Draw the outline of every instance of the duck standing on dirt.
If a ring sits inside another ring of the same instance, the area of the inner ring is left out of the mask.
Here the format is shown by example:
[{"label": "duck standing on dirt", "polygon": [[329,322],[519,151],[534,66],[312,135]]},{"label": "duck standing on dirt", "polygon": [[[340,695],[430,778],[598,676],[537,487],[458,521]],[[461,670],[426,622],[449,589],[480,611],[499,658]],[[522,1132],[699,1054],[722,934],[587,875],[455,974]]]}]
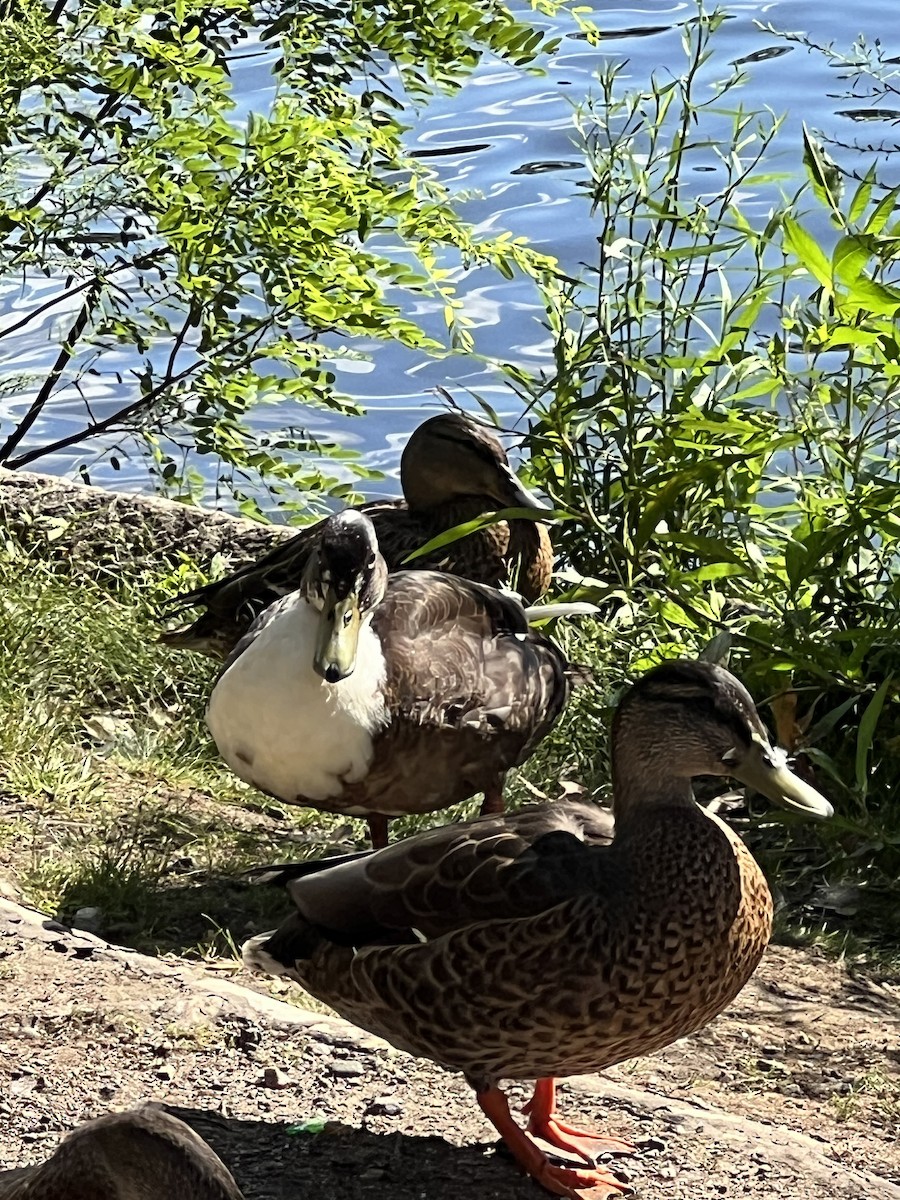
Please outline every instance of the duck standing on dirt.
[{"label": "duck standing on dirt", "polygon": [[[676,661],[655,668],[632,688],[618,708],[612,730],[613,816],[585,802],[563,802],[428,831],[386,849],[336,860],[271,869],[267,881],[285,884],[297,909],[277,931],[253,937],[242,949],[250,969],[289,977],[353,1022],[408,1052],[465,1074],[482,1109],[522,1167],[549,1191],[564,1196],[610,1197],[627,1189],[608,1171],[594,1165],[599,1152],[629,1152],[630,1144],[579,1131],[559,1120],[555,1107],[555,1077],[596,1071],[660,1048],[704,1026],[734,998],[756,968],[771,934],[772,901],[764,876],[739,837],[723,821],[696,805],[690,783],[695,775],[731,775],[783,806],[823,819],[833,812],[827,800],[788,769],[783,752],[772,747],[749,694],[729,672],[707,663]],[[503,1079],[536,1078],[526,1132],[514,1121],[499,1083]],[[552,1165],[531,1135],[584,1160],[587,1170]]]},{"label": "duck standing on dirt", "polygon": [[[554,557],[547,527],[535,519],[522,518],[493,523],[407,564],[407,557],[439,535],[490,512],[513,507],[546,513],[547,508],[515,477],[501,443],[488,426],[457,410],[430,417],[413,432],[401,456],[400,477],[404,500],[368,502],[359,508],[374,524],[381,553],[390,572],[408,566],[447,572],[496,587],[512,586],[528,601],[534,601],[549,587]],[[162,633],[159,641],[170,646],[195,650],[225,659],[264,608],[297,588],[326,523],[320,521],[281,543],[257,560],[224,578],[179,596],[175,602],[180,608],[202,604],[208,610],[187,627]]]},{"label": "duck standing on dirt", "polygon": [[580,673],[549,638],[529,628],[529,615],[565,612],[580,606],[549,606],[527,611],[516,596],[462,578],[430,571],[404,571],[389,575],[370,518],[348,509],[324,522],[307,561],[299,590],[270,606],[236,647],[214,687],[206,720],[223,758],[240,777],[285,802],[369,819],[373,846],[387,844],[387,817],[433,811],[484,792],[483,812],[502,812],[504,772],[526,760],[557,720]]}]

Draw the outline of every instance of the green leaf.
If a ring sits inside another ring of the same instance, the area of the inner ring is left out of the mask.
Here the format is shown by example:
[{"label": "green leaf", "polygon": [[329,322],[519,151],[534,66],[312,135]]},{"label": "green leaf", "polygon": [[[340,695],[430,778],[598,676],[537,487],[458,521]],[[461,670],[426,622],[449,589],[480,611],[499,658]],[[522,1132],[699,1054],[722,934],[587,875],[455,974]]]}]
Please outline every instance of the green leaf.
[{"label": "green leaf", "polygon": [[865,234],[880,234],[895,211],[897,200],[900,195],[900,188],[894,188],[884,196],[875,209],[865,227]]},{"label": "green leaf", "polygon": [[900,307],[900,290],[870,279],[860,278],[848,291],[847,296],[842,301],[842,305],[856,306],[870,313],[894,316]]},{"label": "green leaf", "polygon": [[856,235],[846,235],[840,238],[832,254],[832,275],[851,287],[861,277],[866,266],[872,256],[870,245],[866,240]]},{"label": "green leaf", "polygon": [[831,265],[823,250],[809,233],[796,221],[791,217],[785,216],[783,223],[787,245],[801,265],[826,289],[832,290],[832,280]]},{"label": "green leaf", "polygon": [[655,538],[661,545],[672,545],[692,551],[711,562],[726,562],[741,565],[742,559],[724,540],[691,533],[658,533]]},{"label": "green leaf", "polygon": [[839,207],[843,186],[843,177],[837,165],[828,155],[820,143],[815,141],[804,122],[803,129],[804,150],[803,161],[817,199],[835,214],[839,214]]},{"label": "green leaf", "polygon": [[431,539],[421,547],[407,555],[403,562],[404,566],[447,546],[473,533],[503,521],[519,519],[535,522],[558,521],[568,521],[573,519],[573,514],[563,510],[537,510],[532,508],[514,507],[486,513],[474,519],[456,526]]},{"label": "green leaf", "polygon": [[894,676],[890,674],[882,682],[864,711],[860,720],[857,736],[855,762],[856,789],[861,798],[865,799],[868,793],[868,770],[870,755],[873,745],[875,731]]},{"label": "green leaf", "polygon": [[853,196],[848,214],[848,222],[852,224],[857,222],[865,211],[871,197],[875,175],[874,167],[870,167]]}]

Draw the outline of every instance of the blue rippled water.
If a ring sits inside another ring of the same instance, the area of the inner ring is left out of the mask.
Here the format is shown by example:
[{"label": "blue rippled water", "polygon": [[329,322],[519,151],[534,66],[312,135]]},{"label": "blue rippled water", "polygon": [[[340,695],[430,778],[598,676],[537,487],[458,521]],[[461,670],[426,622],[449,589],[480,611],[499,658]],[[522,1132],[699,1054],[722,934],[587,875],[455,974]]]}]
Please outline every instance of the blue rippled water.
[{"label": "blue rippled water", "polygon": [[[607,36],[594,48],[571,26],[556,27],[563,39],[544,76],[518,70],[496,60],[486,60],[457,93],[436,98],[413,121],[407,144],[462,198],[460,209],[482,232],[508,230],[556,257],[570,273],[594,258],[596,235],[586,201],[577,189],[587,175],[573,140],[573,108],[589,94],[598,67],[605,61],[626,62],[625,74],[637,86],[682,64],[680,24],[696,12],[695,4],[658,0],[594,4],[594,18]],[[814,41],[848,50],[860,33],[900,53],[900,39],[891,20],[894,0],[860,0],[851,6],[830,0],[777,0],[769,4],[738,0],[726,6],[727,17],[715,39],[715,59],[704,69],[707,82],[726,75],[730,63],[741,63],[748,76],[743,98],[748,109],[766,105],[787,116],[770,169],[800,174],[802,122],[860,150],[858,160],[863,165],[874,156],[867,148],[900,141],[899,113],[851,95],[851,85],[822,58],[759,28],[758,22],[807,34]],[[403,348],[375,342],[358,347],[370,353],[370,361],[335,362],[340,386],[369,410],[359,421],[315,415],[312,428],[363,449],[369,464],[394,475],[400,446],[425,409],[439,404],[431,389],[444,385],[465,405],[469,388],[482,394],[513,426],[519,415],[515,397],[476,356],[452,355],[439,362]],[[542,313],[529,283],[478,270],[458,275],[456,282],[480,353],[539,367],[547,361],[549,344],[541,322]],[[234,65],[239,114],[266,110],[273,92],[266,56],[249,53]],[[44,327],[5,341],[7,365],[33,371],[49,364],[54,354]],[[91,478],[115,486],[148,487],[139,464],[117,472],[98,465]],[[36,469],[66,473],[86,458],[84,452],[40,460]],[[443,329],[439,306],[420,302],[410,311],[432,331]],[[764,213],[778,203],[778,188],[746,197],[745,211]],[[280,408],[260,410],[258,420],[279,428],[301,418]],[[79,417],[57,407],[45,435],[58,434]],[[710,187],[720,164],[711,152],[708,161],[694,164],[704,187]],[[900,155],[888,160],[883,177],[900,174]],[[371,486],[372,494],[395,492],[395,482]],[[25,396],[6,403],[7,414],[24,406]],[[102,387],[93,402],[103,409]]]}]

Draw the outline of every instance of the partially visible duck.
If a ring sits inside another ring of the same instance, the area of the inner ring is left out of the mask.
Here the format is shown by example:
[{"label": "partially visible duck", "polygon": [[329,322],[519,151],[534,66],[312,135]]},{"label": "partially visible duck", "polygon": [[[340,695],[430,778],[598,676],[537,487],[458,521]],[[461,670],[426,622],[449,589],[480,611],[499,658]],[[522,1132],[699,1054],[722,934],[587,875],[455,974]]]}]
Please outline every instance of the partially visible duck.
[{"label": "partially visible duck", "polygon": [[[250,969],[289,977],[348,1019],[408,1052],[465,1074],[481,1107],[522,1167],[549,1191],[562,1196],[612,1197],[625,1189],[612,1172],[595,1164],[598,1152],[628,1153],[630,1144],[569,1126],[555,1112],[555,1077],[593,1072],[658,1049],[703,1027],[735,997],[753,972],[771,935],[772,901],[764,876],[738,835],[693,800],[690,780],[697,775],[732,775],[781,805],[820,819],[832,815],[830,803],[788,769],[783,752],[773,748],[748,693],[730,673],[709,663],[665,663],[642,678],[623,699],[612,726],[613,817],[588,803],[562,802],[430,830],[376,852],[273,869],[266,877],[286,886],[296,910],[278,930],[251,938],[242,949]],[[525,1131],[513,1120],[499,1082],[536,1078]],[[532,1136],[583,1160],[584,1168],[553,1165]]]},{"label": "partially visible duck", "polygon": [[[403,500],[369,502],[360,508],[373,522],[383,558],[391,571],[402,568],[408,556],[439,535],[484,514],[507,508],[526,508],[538,513],[547,509],[518,481],[496,436],[488,426],[457,410],[430,417],[413,432],[401,456],[400,475]],[[201,605],[207,610],[189,626],[163,633],[159,640],[169,646],[193,649],[224,659],[260,612],[274,601],[296,589],[325,522],[308,527],[268,551],[264,556],[222,579],[180,596],[175,603],[182,607]],[[496,587],[513,586],[528,602],[537,599],[549,586],[553,561],[552,547],[546,526],[535,519],[516,519],[487,526],[414,561],[414,568],[444,571]]]},{"label": "partially visible duck", "polygon": [[0,1200],[244,1200],[231,1174],[211,1148],[184,1123],[152,1103],[131,1111],[107,1115],[82,1125],[69,1134],[45,1163],[0,1173]]},{"label": "partially visible duck", "polygon": [[[350,509],[324,521],[308,556],[299,590],[269,606],[236,647],[212,690],[206,720],[223,758],[240,777],[287,803],[369,818],[373,844],[387,844],[387,817],[435,811],[483,791],[485,811],[503,811],[503,773],[525,761],[557,720],[579,673],[549,638],[529,628],[529,614],[516,596],[453,575],[414,570],[389,574],[377,540],[373,521],[364,513]],[[557,612],[559,607],[544,606],[536,612]]]}]

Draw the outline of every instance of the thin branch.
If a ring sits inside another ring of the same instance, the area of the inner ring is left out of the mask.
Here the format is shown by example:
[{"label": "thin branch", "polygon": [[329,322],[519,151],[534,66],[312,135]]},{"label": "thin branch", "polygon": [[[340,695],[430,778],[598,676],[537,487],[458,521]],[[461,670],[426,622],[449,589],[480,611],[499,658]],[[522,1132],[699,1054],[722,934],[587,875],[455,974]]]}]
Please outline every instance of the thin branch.
[{"label": "thin branch", "polygon": [[56,360],[28,411],[7,439],[0,451],[0,463],[5,462],[13,450],[18,446],[37,419],[73,356],[74,351],[97,304],[102,290],[98,281],[94,280],[87,296],[61,347]]},{"label": "thin branch", "polygon": [[48,310],[61,302],[70,298],[97,284],[96,277],[85,281],[53,297],[29,312],[18,321],[11,325],[0,329],[0,339],[18,331]]},{"label": "thin branch", "polygon": [[164,381],[173,377],[175,363],[177,356],[184,344],[190,329],[195,326],[198,313],[196,305],[193,301],[189,307],[183,323],[173,342],[164,373]]},{"label": "thin branch", "polygon": [[[18,469],[36,460],[104,432],[150,405],[171,386],[187,378],[205,364],[206,358],[199,358],[175,375],[168,375],[147,393],[103,420],[91,424],[79,431],[27,452],[6,462],[6,468],[13,470]],[[228,351],[260,333],[265,326],[272,323],[274,315],[258,322],[255,327],[239,332],[221,347],[220,351]],[[307,335],[312,338],[322,331]]]}]

